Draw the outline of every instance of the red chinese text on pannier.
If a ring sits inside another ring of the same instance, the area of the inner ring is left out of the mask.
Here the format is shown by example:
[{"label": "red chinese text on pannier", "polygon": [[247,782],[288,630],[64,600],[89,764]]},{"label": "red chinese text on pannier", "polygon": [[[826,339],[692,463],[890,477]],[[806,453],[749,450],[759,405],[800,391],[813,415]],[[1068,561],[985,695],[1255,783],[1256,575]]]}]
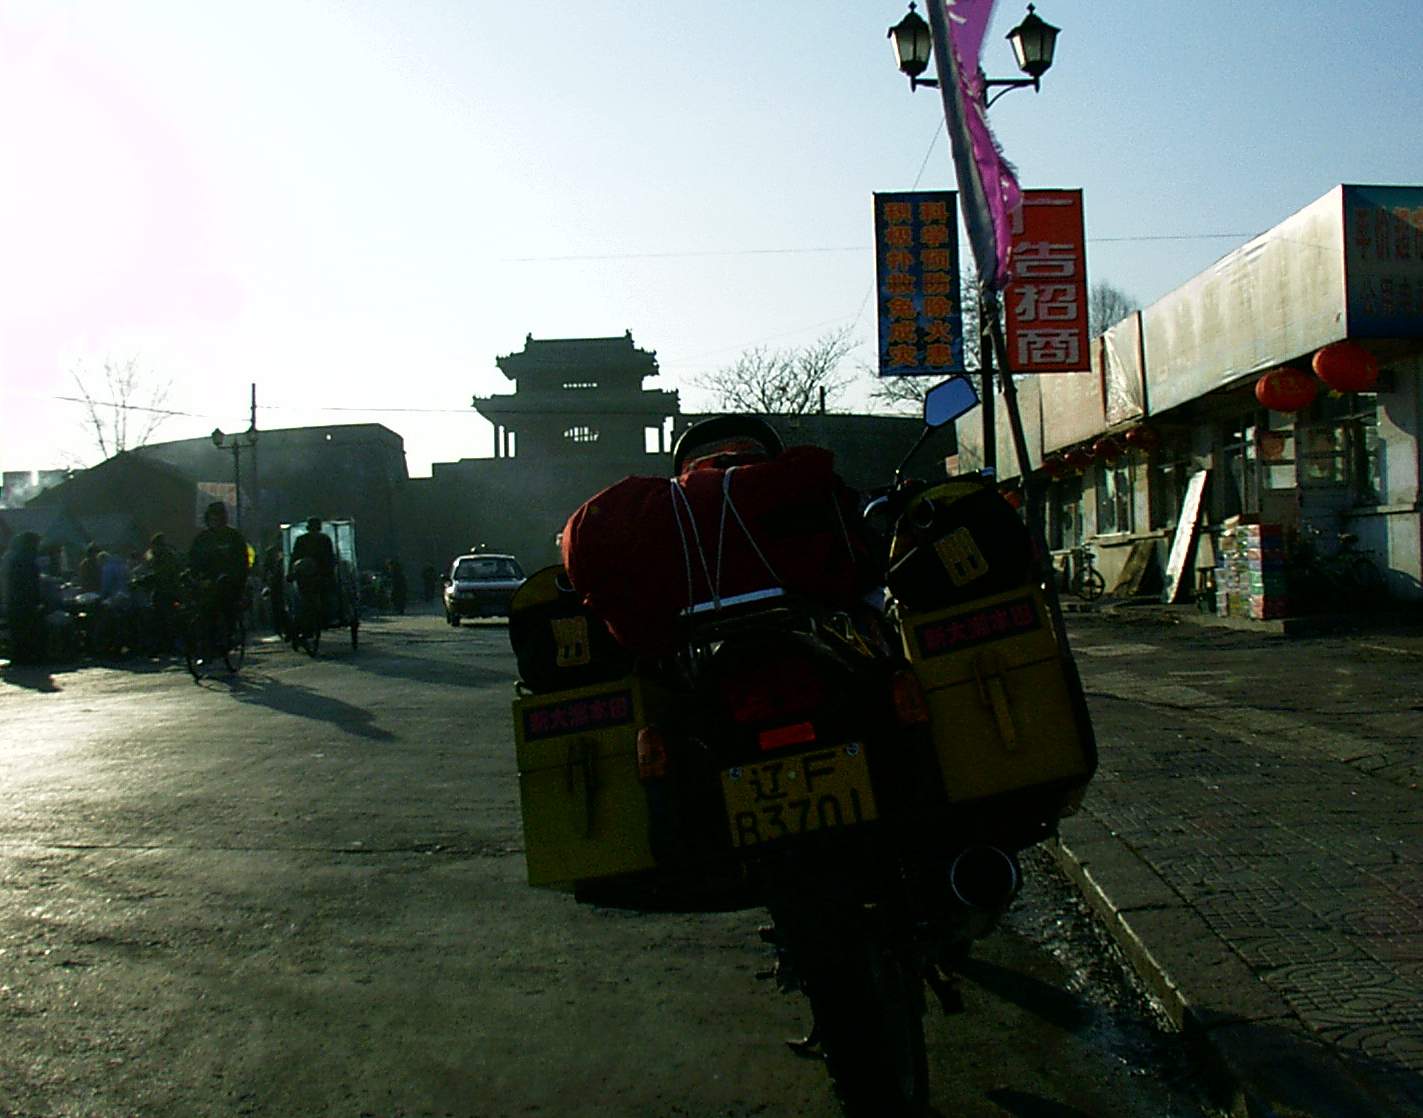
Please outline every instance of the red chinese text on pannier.
[{"label": "red chinese text on pannier", "polygon": [[847,605],[869,584],[867,553],[857,533],[856,500],[833,471],[833,455],[817,447],[795,447],[768,461],[721,469],[694,469],[677,479],[631,476],[593,496],[569,518],[563,536],[563,558],[570,582],[623,646],[640,653],[666,652],[675,644],[681,612],[689,606],[776,586],[837,605]]}]

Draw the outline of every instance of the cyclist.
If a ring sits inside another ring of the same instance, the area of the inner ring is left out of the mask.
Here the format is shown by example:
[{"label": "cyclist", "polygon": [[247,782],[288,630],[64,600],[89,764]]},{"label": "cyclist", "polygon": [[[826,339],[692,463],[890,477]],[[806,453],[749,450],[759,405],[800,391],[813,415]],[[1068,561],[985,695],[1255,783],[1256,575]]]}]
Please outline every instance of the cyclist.
[{"label": "cyclist", "polygon": [[229,625],[236,620],[241,608],[249,565],[249,552],[247,544],[241,533],[227,523],[226,506],[220,500],[209,504],[204,514],[204,528],[195,539],[189,551],[188,564],[190,574],[200,585]]},{"label": "cyclist", "polygon": [[[332,615],[337,561],[334,545],[329,537],[323,531],[321,518],[313,517],[307,521],[306,531],[295,539],[291,553],[291,568],[287,576],[287,581],[297,583],[299,595],[306,597],[309,589],[313,590],[321,606],[320,613],[322,625]],[[298,564],[301,564],[302,578],[298,576]],[[302,560],[311,560],[303,565]]]}]

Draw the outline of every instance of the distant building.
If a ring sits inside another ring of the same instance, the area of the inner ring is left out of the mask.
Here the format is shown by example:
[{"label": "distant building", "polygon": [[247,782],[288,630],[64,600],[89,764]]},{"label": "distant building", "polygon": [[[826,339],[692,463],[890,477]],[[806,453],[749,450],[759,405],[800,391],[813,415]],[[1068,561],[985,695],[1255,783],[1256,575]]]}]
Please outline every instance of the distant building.
[{"label": "distant building", "polygon": [[50,469],[34,471],[6,471],[0,474],[0,508],[23,508],[33,496],[66,480],[72,475],[73,471],[65,469]]},{"label": "distant building", "polygon": [[133,452],[123,452],[31,498],[26,510],[63,511],[80,524],[88,542],[97,543],[100,547],[126,553],[144,545],[154,532],[163,532],[173,546],[185,549],[196,533],[197,485],[176,469]]},{"label": "distant building", "polygon": [[474,407],[495,426],[495,458],[519,457],[589,463],[640,461],[646,453],[667,453],[670,421],[679,412],[678,392],[643,388],[645,379],[659,375],[655,352],[637,349],[629,332],[622,337],[538,340],[528,335],[523,351],[496,358],[497,367],[517,386],[514,394],[475,398]]},{"label": "distant building", "polygon": [[557,560],[555,539],[571,511],[594,492],[630,474],[657,474],[668,470],[672,424],[679,411],[677,392],[643,388],[643,381],[658,374],[655,352],[637,348],[629,332],[620,337],[538,340],[529,335],[522,351],[497,358],[497,366],[517,387],[513,394],[474,398],[473,406],[495,426],[495,458],[433,464],[431,478],[411,480],[405,525],[406,563],[446,565],[454,556],[479,545],[516,554],[527,567],[538,567]]},{"label": "distant building", "polygon": [[[443,567],[454,556],[477,546],[514,553],[530,570],[559,560],[556,539],[570,514],[591,495],[629,475],[668,475],[675,435],[702,416],[681,415],[677,392],[644,388],[645,380],[658,374],[655,352],[637,348],[629,332],[621,337],[540,340],[528,337],[522,351],[497,358],[498,368],[517,385],[515,393],[475,398],[474,407],[495,426],[495,458],[433,464],[430,479],[411,479],[404,531],[406,562]],[[788,445],[811,443],[835,450],[838,469],[851,485],[864,488],[891,482],[895,465],[910,449],[922,428],[919,420],[890,417],[806,415],[768,417]],[[938,459],[952,451],[952,434],[946,431],[919,463],[922,472],[943,469]]]},{"label": "distant building", "polygon": [[254,545],[273,541],[279,523],[304,521],[310,517],[355,520],[358,557],[363,568],[373,570],[400,553],[399,510],[407,480],[403,438],[379,423],[259,430],[255,446],[234,450],[215,446],[209,437],[149,445],[132,453],[167,464],[200,487],[206,499],[227,496],[240,481],[242,531]]}]

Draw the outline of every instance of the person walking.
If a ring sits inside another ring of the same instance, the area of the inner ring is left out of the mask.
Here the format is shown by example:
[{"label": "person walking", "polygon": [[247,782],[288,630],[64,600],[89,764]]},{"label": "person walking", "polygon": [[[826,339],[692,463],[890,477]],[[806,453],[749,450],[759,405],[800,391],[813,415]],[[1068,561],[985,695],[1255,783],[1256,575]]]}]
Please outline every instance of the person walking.
[{"label": "person walking", "polygon": [[406,612],[407,596],[407,581],[401,564],[398,559],[393,558],[387,561],[387,569],[390,585],[391,603],[396,613],[402,615]]},{"label": "person walking", "polygon": [[45,647],[45,602],[39,565],[39,537],[35,532],[19,532],[11,542],[5,556],[4,567],[5,606],[10,633],[10,657],[16,664],[36,664],[42,661]]},{"label": "person walking", "polygon": [[170,545],[162,532],[155,532],[144,555],[142,581],[151,596],[152,631],[150,635],[152,650],[165,655],[173,650],[178,631],[178,605],[181,592],[182,560],[175,548]]}]

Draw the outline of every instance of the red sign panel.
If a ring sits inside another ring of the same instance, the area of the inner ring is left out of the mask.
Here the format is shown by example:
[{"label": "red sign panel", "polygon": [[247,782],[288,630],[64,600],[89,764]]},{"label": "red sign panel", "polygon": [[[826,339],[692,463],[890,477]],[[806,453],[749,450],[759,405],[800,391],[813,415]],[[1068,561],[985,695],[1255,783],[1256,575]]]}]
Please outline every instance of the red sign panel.
[{"label": "red sign panel", "polygon": [[1085,237],[1082,190],[1024,190],[1022,204],[1014,219],[1012,259],[1013,280],[1004,290],[1008,363],[1013,373],[1090,372]]}]

